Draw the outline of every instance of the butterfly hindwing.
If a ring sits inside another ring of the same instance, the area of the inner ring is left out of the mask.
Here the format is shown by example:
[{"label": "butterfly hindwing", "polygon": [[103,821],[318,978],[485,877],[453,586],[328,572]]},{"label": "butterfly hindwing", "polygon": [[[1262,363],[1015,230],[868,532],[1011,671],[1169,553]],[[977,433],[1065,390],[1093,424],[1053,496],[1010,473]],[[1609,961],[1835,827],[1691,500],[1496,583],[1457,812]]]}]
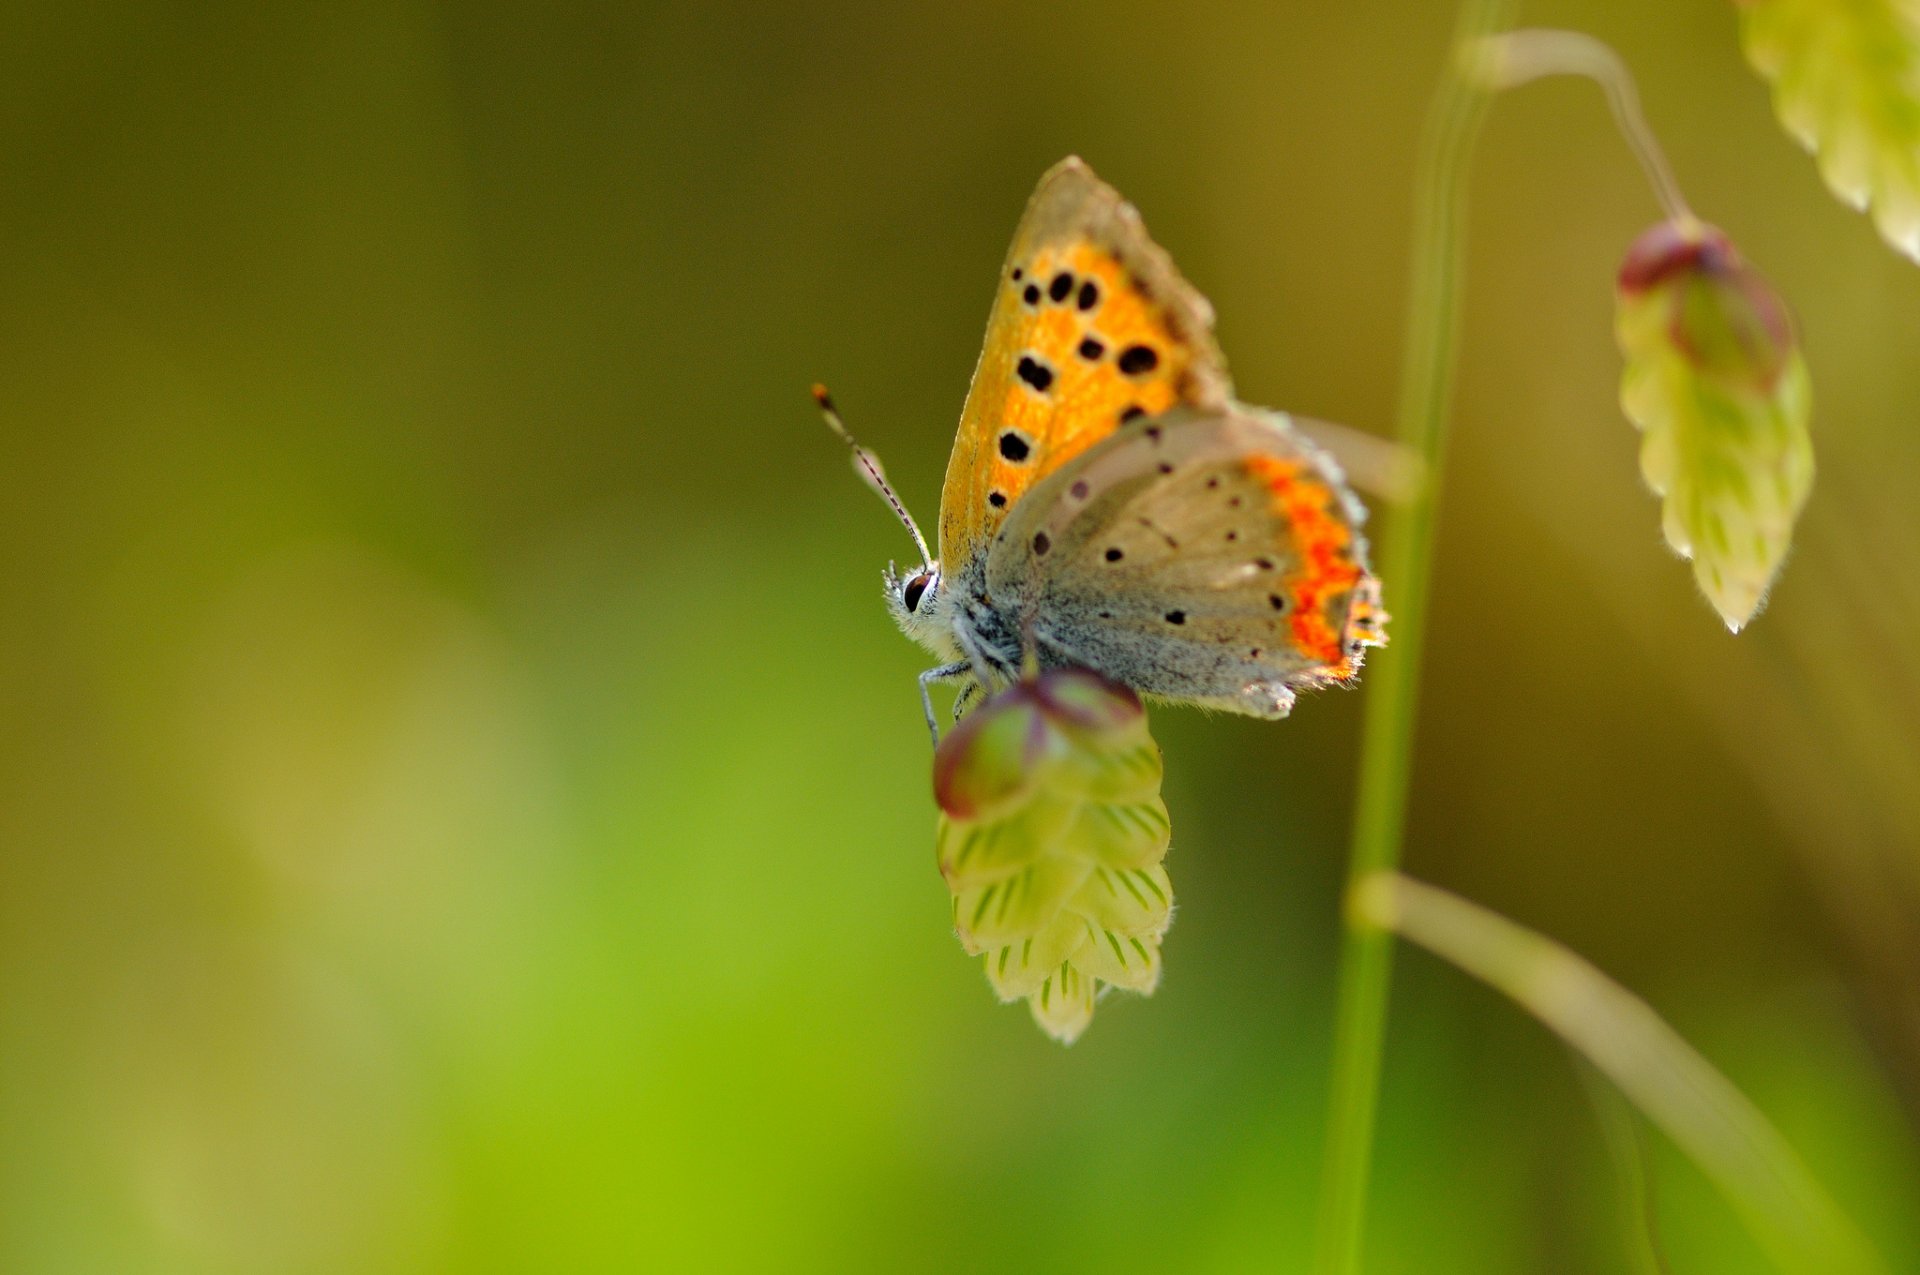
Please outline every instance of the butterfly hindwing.
[{"label": "butterfly hindwing", "polygon": [[1284,716],[1297,688],[1348,681],[1358,669],[1364,647],[1383,641],[1377,584],[1366,563],[1360,516],[1334,465],[1282,415],[1237,406],[1219,410],[1177,410],[1130,426],[1052,473],[996,534],[987,562],[986,586],[998,609],[1031,631],[1047,659],[1096,668],[1144,693],[1262,716]]},{"label": "butterfly hindwing", "polygon": [[941,496],[940,553],[950,571],[965,571],[1028,489],[1126,421],[1179,406],[1220,407],[1230,398],[1230,384],[1211,334],[1211,309],[1147,235],[1136,211],[1079,160],[1069,158],[1043,177],[1016,232],[999,284],[981,356],[962,416]]}]

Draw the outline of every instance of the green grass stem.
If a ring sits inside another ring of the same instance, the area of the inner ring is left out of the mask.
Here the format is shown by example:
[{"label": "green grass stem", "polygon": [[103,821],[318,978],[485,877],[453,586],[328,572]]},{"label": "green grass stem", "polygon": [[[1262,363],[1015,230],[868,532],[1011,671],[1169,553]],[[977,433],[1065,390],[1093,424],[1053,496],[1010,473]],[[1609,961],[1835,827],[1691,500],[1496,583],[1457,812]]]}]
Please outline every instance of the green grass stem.
[{"label": "green grass stem", "polygon": [[[1445,435],[1458,346],[1466,171],[1489,96],[1462,57],[1507,23],[1512,0],[1463,0],[1445,72],[1425,126],[1415,184],[1415,241],[1411,268],[1406,341],[1396,428],[1397,441],[1416,459],[1424,480],[1386,520],[1377,566],[1387,591],[1393,646],[1378,658],[1367,687],[1361,767],[1348,879],[1348,892],[1375,872],[1395,868],[1400,861]],[[1316,1257],[1318,1275],[1358,1275],[1361,1249],[1389,988],[1392,935],[1349,913],[1343,939]]]}]

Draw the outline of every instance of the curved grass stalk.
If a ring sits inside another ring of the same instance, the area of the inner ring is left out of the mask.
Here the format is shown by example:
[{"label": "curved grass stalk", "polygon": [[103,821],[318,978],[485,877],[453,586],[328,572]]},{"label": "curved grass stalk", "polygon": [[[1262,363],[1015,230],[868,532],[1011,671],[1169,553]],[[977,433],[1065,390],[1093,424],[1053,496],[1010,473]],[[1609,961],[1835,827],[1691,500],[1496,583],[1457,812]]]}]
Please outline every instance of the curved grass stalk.
[{"label": "curved grass stalk", "polygon": [[1631,74],[1612,47],[1583,32],[1547,29],[1509,31],[1486,39],[1476,50],[1476,70],[1489,90],[1505,90],[1548,76],[1569,75],[1590,79],[1602,90],[1619,130],[1641,166],[1669,221],[1687,225],[1694,219],[1662,147],[1644,118],[1637,87]]},{"label": "curved grass stalk", "polygon": [[1506,994],[1584,1056],[1708,1175],[1740,1213],[1750,1231],[1783,1270],[1852,1275],[1884,1275],[1886,1268],[1782,1136],[1744,1095],[1646,1004],[1573,951],[1484,907],[1394,872],[1383,872],[1361,881],[1350,902],[1363,923],[1396,933]]}]

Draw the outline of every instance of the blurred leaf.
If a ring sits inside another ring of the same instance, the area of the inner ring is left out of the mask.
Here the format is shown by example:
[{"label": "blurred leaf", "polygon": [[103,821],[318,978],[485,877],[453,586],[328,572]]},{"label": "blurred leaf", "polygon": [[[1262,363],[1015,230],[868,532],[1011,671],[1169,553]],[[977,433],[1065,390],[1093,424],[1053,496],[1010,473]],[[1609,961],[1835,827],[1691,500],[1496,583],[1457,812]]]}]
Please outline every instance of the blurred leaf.
[{"label": "blurred leaf", "polygon": [[1854,209],[1869,209],[1879,231],[1898,251],[1920,262],[1920,7],[1911,0],[1744,0],[1741,33],[1748,61],[1772,84],[1775,110],[1785,128],[1817,157],[1822,176],[1835,195]]},{"label": "blurred leaf", "polygon": [[1040,1027],[1068,1044],[1090,1023],[1097,997],[1105,985],[1150,994],[1159,981],[1161,939],[1171,919],[1172,886],[1160,863],[1168,848],[1171,827],[1159,793],[1161,762],[1138,699],[1084,671],[1058,670],[1015,684],[981,705],[943,741],[935,757],[935,790],[942,812],[936,835],[936,858],[953,894],[955,930],[968,953],[984,953],[989,981],[1002,1000],[1026,999]]},{"label": "blurred leaf", "polygon": [[1814,467],[1808,424],[1811,412],[1810,382],[1785,305],[1720,230],[1698,222],[1661,222],[1637,239],[1620,271],[1616,331],[1625,362],[1620,396],[1625,413],[1644,433],[1640,467],[1649,486],[1664,498],[1663,531],[1671,547],[1693,562],[1696,581],[1732,631],[1737,632],[1757,613],[1791,543],[1795,521],[1810,492]]},{"label": "blurred leaf", "polygon": [[1359,884],[1351,904],[1362,922],[1393,931],[1506,994],[1585,1056],[1710,1177],[1742,1214],[1750,1230],[1783,1269],[1835,1275],[1885,1271],[1885,1267],[1785,1140],[1758,1109],[1647,1005],[1574,952],[1481,906],[1397,873],[1379,873]]}]

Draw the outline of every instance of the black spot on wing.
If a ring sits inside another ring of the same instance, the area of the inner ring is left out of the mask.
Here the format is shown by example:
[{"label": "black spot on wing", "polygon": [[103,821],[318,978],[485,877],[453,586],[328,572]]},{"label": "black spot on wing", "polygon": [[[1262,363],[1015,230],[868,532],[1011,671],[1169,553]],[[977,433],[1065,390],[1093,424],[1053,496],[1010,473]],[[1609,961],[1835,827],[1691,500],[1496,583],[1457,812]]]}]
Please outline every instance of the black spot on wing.
[{"label": "black spot on wing", "polygon": [[1121,371],[1130,376],[1140,376],[1152,371],[1158,365],[1159,357],[1157,353],[1152,347],[1142,344],[1135,344],[1124,349],[1118,359],[1118,366]]},{"label": "black spot on wing", "polygon": [[1016,375],[1037,393],[1046,393],[1054,381],[1054,371],[1045,364],[1031,355],[1022,355],[1016,369]]},{"label": "black spot on wing", "polygon": [[1014,463],[1021,463],[1027,460],[1031,451],[1030,442],[1018,432],[1010,429],[1003,432],[998,438],[998,449],[1003,458]]},{"label": "black spot on wing", "polygon": [[1064,302],[1073,290],[1075,282],[1074,276],[1070,272],[1062,271],[1054,276],[1049,286],[1048,294],[1055,303]]}]

